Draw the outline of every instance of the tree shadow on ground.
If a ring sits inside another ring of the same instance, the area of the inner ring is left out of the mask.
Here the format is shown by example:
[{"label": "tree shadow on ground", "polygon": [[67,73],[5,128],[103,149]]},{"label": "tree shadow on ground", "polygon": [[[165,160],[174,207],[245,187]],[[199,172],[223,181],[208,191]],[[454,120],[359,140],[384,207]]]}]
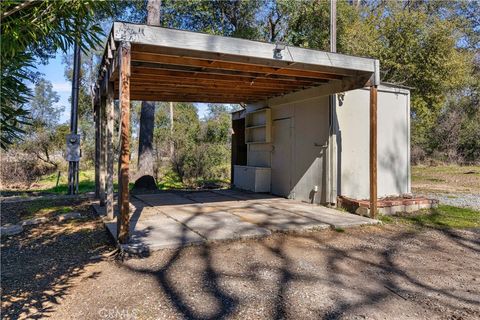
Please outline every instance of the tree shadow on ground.
[{"label": "tree shadow on ground", "polygon": [[[85,274],[85,266],[92,262],[91,257],[110,249],[112,244],[101,222],[94,218],[86,205],[82,209],[82,219],[62,223],[50,222],[45,224],[27,227],[21,234],[8,238],[2,239],[1,250],[2,272],[1,282],[2,290],[2,319],[30,318],[37,319],[48,317],[52,313],[55,306],[69,291],[73,284],[74,279],[81,277]],[[100,274],[94,273],[87,276],[91,278],[97,278]]]},{"label": "tree shadow on ground", "polygon": [[379,311],[384,298],[392,293],[404,300],[417,302],[430,299],[435,300],[432,296],[436,297],[443,308],[447,307],[451,310],[460,310],[459,305],[466,304],[474,308],[480,301],[473,296],[465,297],[450,289],[441,288],[430,282],[427,278],[433,274],[418,274],[416,269],[410,270],[397,261],[406,243],[422,241],[421,248],[430,250],[418,254],[426,255],[434,251],[442,251],[442,246],[435,242],[429,241],[420,236],[418,232],[406,231],[397,234],[389,239],[389,245],[381,250],[376,250],[375,255],[378,259],[372,260],[362,257],[364,250],[360,248],[340,249],[334,245],[326,245],[329,252],[328,264],[332,271],[330,275],[334,280],[336,290],[348,289],[349,285],[345,280],[341,280],[343,271],[338,266],[345,263],[360,264],[368,273],[381,275],[377,277],[373,277],[369,280],[377,283],[379,288],[385,288],[379,291],[359,290],[362,298],[354,302],[340,300],[332,310],[321,317],[325,319],[337,319],[347,312],[355,312],[367,305],[372,306],[378,305]]},{"label": "tree shadow on ground", "polygon": [[[226,242],[205,242],[198,245],[162,251],[160,263],[143,263],[141,259],[128,259],[118,265],[132,275],[132,280],[140,283],[143,278],[153,279],[160,294],[152,303],[170,306],[179,318],[192,319],[253,318],[284,319],[334,319],[362,315],[385,317],[427,314],[467,318],[478,318],[479,292],[474,283],[458,283],[452,273],[480,274],[475,268],[480,246],[476,231],[417,229],[390,225],[382,227],[363,227],[340,233],[334,231],[279,233],[263,238]],[[99,273],[87,274],[84,269],[90,257],[109,245],[109,240],[99,221],[94,219],[75,224],[53,224],[38,230],[31,228],[23,235],[2,241],[2,309],[4,319],[15,319],[20,317],[41,318],[53,316],[56,304],[72,291],[75,278],[106,278]],[[198,206],[198,210],[182,221],[182,227],[176,236],[184,243],[194,230],[188,226],[205,213],[205,207]],[[222,226],[221,218],[212,215],[206,238],[217,233]],[[128,296],[136,297],[138,293],[132,287]],[[132,301],[133,305],[142,307],[141,301]],[[156,252],[144,259],[154,259]],[[156,314],[160,318],[168,315]]]},{"label": "tree shadow on ground", "polygon": [[[474,232],[480,233],[480,228],[474,228],[480,220],[480,215],[473,210],[449,206],[442,206],[437,208],[433,208],[428,211],[422,211],[414,213],[405,214],[401,214],[393,216],[394,219],[398,219],[406,221],[420,230],[435,230],[446,235],[451,241],[455,241],[460,246],[474,252],[480,253],[480,237],[475,237],[471,239],[465,238],[462,234],[462,229],[468,229]],[[461,228],[456,229],[455,226],[460,226]]]},{"label": "tree shadow on ground", "polygon": [[[219,319],[255,316],[272,319],[299,318],[338,319],[348,315],[368,314],[375,310],[388,317],[399,310],[411,315],[419,311],[436,312],[440,314],[446,310],[456,316],[475,316],[480,314],[476,308],[480,302],[474,292],[453,290],[440,277],[432,282],[430,278],[437,273],[433,270],[426,272],[410,260],[437,259],[447,262],[448,252],[444,252],[443,244],[448,243],[449,249],[457,250],[466,240],[478,249],[478,243],[463,234],[458,233],[453,236],[448,233],[436,231],[442,242],[437,242],[417,231],[406,228],[388,232],[377,227],[366,227],[350,236],[348,232],[340,234],[333,231],[285,234],[276,234],[266,238],[226,243],[207,242],[199,245],[171,250],[166,261],[156,265],[131,264],[127,261],[121,266],[135,275],[152,277],[157,281],[160,292],[166,296],[168,303],[180,317],[188,319]],[[186,219],[181,237],[186,237],[187,232],[192,232]],[[444,268],[458,269],[459,263],[452,262]],[[397,306],[384,310],[386,300]],[[345,237],[350,238],[349,245],[344,244]],[[203,212],[199,212],[188,219],[194,219]],[[304,300],[297,295],[306,295]],[[430,261],[434,265],[443,263]],[[213,227],[210,232],[217,231]]]}]

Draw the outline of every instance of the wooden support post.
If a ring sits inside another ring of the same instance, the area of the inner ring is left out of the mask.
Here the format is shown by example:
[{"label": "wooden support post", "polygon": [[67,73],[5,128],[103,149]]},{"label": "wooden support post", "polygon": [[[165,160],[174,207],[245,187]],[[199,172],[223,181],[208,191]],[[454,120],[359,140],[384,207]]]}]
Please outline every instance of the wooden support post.
[{"label": "wooden support post", "polygon": [[[173,137],[174,121],[174,106],[173,102],[169,102],[169,119],[170,133],[171,137]],[[171,138],[170,145],[170,155],[169,153],[170,159],[173,159],[174,153],[174,142]]]},{"label": "wooden support post", "polygon": [[106,181],[106,215],[108,219],[114,219],[113,197],[114,199],[113,190],[113,169],[114,165],[113,142],[114,112],[114,97],[113,82],[108,81],[107,86],[106,116]]},{"label": "wooden support post", "polygon": [[129,42],[122,42],[120,48],[120,72],[119,95],[121,114],[121,122],[120,129],[121,133],[119,165],[119,215],[117,221],[117,238],[120,243],[124,243],[128,242],[129,236],[129,179],[130,143],[130,84],[131,46]]},{"label": "wooden support post", "polygon": [[94,99],[94,114],[95,136],[95,198],[99,200],[100,194],[100,184],[99,180],[100,174],[100,146],[99,125],[100,127],[99,119],[100,105],[99,107],[98,99]]},{"label": "wooden support post", "polygon": [[377,85],[372,85],[370,89],[370,218],[376,218],[377,210]]},{"label": "wooden support post", "polygon": [[103,95],[100,99],[100,110],[99,114],[100,122],[99,120],[100,125],[99,126],[100,138],[99,171],[99,190],[100,206],[105,206],[105,201],[106,197],[105,190],[106,168],[106,115],[105,111],[106,107],[106,100]]}]

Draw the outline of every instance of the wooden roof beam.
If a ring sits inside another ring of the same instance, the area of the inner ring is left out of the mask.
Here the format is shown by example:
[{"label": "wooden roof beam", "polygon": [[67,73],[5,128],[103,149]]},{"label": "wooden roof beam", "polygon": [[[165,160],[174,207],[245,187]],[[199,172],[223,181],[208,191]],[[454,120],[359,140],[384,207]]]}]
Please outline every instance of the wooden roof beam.
[{"label": "wooden roof beam", "polygon": [[255,78],[270,79],[279,79],[295,81],[300,80],[305,81],[309,81],[317,79],[339,80],[343,78],[343,76],[330,75],[322,77],[300,76],[298,75],[294,76],[286,75],[270,74],[266,74],[261,72],[249,71],[241,71],[209,68],[167,64],[147,62],[140,62],[136,61],[132,62],[132,66],[137,68],[160,69],[174,71],[188,72],[201,73],[223,75],[237,75],[251,77]]},{"label": "wooden roof beam", "polygon": [[306,79],[302,80],[293,78],[266,78],[266,79],[250,76],[243,75],[219,74],[211,74],[188,71],[182,71],[159,69],[154,68],[132,67],[132,77],[143,76],[149,77],[166,76],[178,78],[201,79],[229,82],[245,81],[253,84],[258,83],[293,85],[297,85],[321,84],[327,82],[326,80],[316,79]]},{"label": "wooden roof beam", "polygon": [[144,79],[132,79],[131,83],[132,87],[145,87],[162,89],[167,88],[198,88],[204,90],[234,90],[231,92],[237,91],[248,90],[262,92],[280,92],[291,91],[301,89],[307,87],[305,86],[275,87],[275,86],[268,87],[264,87],[256,85],[252,85],[238,84],[234,86],[230,84],[226,84],[210,83],[207,84],[195,82],[194,80],[190,81],[183,81],[179,83],[172,82],[167,80],[156,80],[152,81],[151,79],[146,80]]},{"label": "wooden roof beam", "polygon": [[250,65],[257,65],[282,69],[290,69],[312,71],[335,74],[346,76],[354,76],[357,74],[358,70],[335,68],[322,65],[310,64],[288,61],[258,58],[254,58],[242,56],[234,56],[202,51],[193,51],[191,50],[140,44],[133,44],[134,51],[148,53],[166,55],[176,57],[186,57],[205,60],[231,62]]},{"label": "wooden roof beam", "polygon": [[249,103],[264,100],[263,98],[249,97],[239,96],[237,95],[231,96],[213,95],[215,96],[207,95],[153,95],[141,94],[131,93],[131,100],[140,101],[161,101],[165,102],[169,101],[174,102],[192,102],[190,103],[198,102],[221,103]]},{"label": "wooden roof beam", "polygon": [[295,88],[308,87],[323,84],[318,82],[304,83],[293,83],[287,84],[275,82],[260,82],[238,81],[226,81],[197,78],[174,77],[168,76],[162,76],[140,75],[141,74],[131,77],[133,83],[166,84],[194,85],[204,87],[233,87],[262,88],[266,89],[271,88],[281,90],[287,90]]},{"label": "wooden roof beam", "polygon": [[236,95],[256,97],[271,96],[281,95],[285,93],[281,92],[264,92],[241,90],[222,90],[218,89],[212,90],[207,90],[200,88],[163,88],[141,87],[136,87],[132,86],[130,91],[135,93],[142,92],[152,94],[176,94],[180,95],[185,94],[194,94],[225,95]]},{"label": "wooden roof beam", "polygon": [[157,63],[199,67],[208,68],[237,71],[243,71],[260,73],[282,75],[294,76],[321,79],[341,79],[342,75],[328,73],[308,70],[288,69],[277,67],[271,67],[259,65],[227,62],[215,60],[205,60],[186,57],[178,57],[166,55],[138,52],[132,52],[132,61],[149,62]]},{"label": "wooden roof beam", "polygon": [[113,27],[113,33],[115,41],[128,41],[135,44],[139,44],[179,49],[189,50],[193,52],[205,52],[215,54],[222,54],[229,58],[232,62],[235,57],[246,57],[251,59],[253,63],[258,62],[260,65],[262,60],[266,60],[292,62],[300,64],[307,64],[328,67],[339,69],[348,69],[375,73],[374,59],[345,55],[341,54],[301,48],[289,46],[282,52],[281,58],[276,58],[274,52],[276,44],[228,37],[218,36],[194,32],[170,29],[160,27],[126,23],[124,22],[114,22]]}]

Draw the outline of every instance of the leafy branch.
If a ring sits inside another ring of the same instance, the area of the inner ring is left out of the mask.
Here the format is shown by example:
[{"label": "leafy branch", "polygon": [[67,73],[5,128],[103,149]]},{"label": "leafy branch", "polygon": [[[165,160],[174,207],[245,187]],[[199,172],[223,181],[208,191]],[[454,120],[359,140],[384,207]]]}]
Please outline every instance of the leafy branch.
[{"label": "leafy branch", "polygon": [[0,3],[0,10],[2,19],[1,28],[1,87],[0,96],[1,106],[0,113],[1,135],[1,146],[4,150],[16,139],[20,138],[23,133],[21,126],[29,123],[29,114],[25,106],[31,96],[31,91],[25,83],[33,80],[32,75],[37,59],[45,61],[53,55],[58,50],[65,52],[80,38],[81,51],[86,52],[100,43],[103,33],[97,18],[98,14],[108,14],[112,8],[107,1],[77,0],[62,1],[54,0],[35,1],[29,0],[25,1],[5,0]]}]

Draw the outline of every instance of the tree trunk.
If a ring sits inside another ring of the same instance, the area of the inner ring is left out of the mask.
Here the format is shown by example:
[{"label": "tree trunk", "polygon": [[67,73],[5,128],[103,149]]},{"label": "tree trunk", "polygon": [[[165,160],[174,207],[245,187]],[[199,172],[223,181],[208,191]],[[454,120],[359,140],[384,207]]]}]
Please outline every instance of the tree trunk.
[{"label": "tree trunk", "polygon": [[137,176],[140,177],[145,175],[149,175],[153,176],[154,161],[153,148],[153,135],[154,131],[155,109],[155,103],[151,102],[143,101],[141,106],[139,138],[138,161]]},{"label": "tree trunk", "polygon": [[[141,106],[140,125],[139,140],[138,153],[137,180],[143,176],[147,175],[153,178],[154,172],[153,138],[155,114],[155,103],[153,102],[143,101]],[[148,0],[147,7],[147,25],[160,26],[160,16],[161,0]]]}]

